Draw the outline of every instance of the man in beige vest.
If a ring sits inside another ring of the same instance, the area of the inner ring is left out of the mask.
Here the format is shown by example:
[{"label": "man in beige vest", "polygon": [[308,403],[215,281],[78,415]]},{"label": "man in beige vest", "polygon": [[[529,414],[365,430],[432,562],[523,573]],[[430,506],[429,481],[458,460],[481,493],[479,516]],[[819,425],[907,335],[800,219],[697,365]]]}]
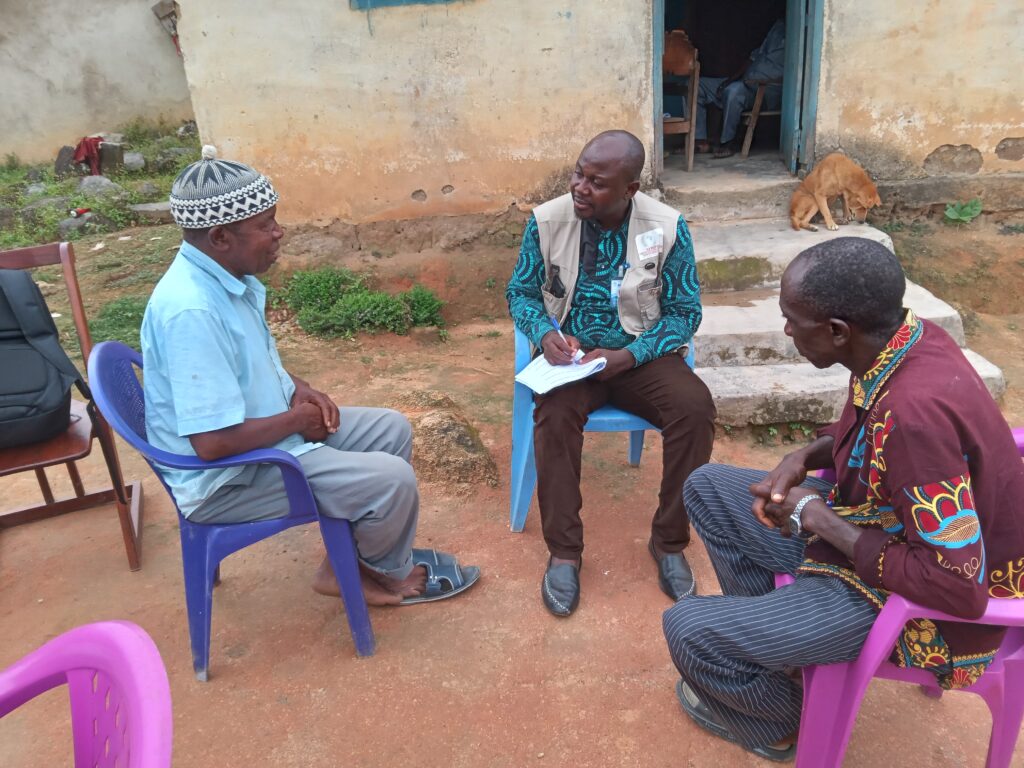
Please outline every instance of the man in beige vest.
[{"label": "man in beige vest", "polygon": [[526,227],[519,258],[506,293],[513,321],[553,365],[570,365],[578,348],[586,353],[584,361],[600,356],[608,360],[603,372],[535,398],[534,429],[540,515],[550,557],[541,590],[545,606],[556,616],[569,616],[578,606],[583,545],[580,484],[583,429],[589,413],[608,403],[642,417],[661,429],[663,440],[663,477],[648,548],[657,563],[661,589],[674,600],[695,593],[695,581],[683,553],[691,535],[681,489],[689,474],[711,458],[715,410],[708,388],[689,368],[683,358],[701,320],[701,305],[692,245],[686,223],[678,212],[637,191],[646,156],[641,141],[625,131],[607,131],[588,142],[577,162],[568,194],[537,207]]}]

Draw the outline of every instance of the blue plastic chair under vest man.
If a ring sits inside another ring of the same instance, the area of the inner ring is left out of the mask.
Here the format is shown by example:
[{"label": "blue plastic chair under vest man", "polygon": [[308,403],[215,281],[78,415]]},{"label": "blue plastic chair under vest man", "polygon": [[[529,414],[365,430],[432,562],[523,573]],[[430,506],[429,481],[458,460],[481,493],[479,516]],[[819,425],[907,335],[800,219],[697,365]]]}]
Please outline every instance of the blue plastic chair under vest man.
[{"label": "blue plastic chair under vest man", "polygon": [[[533,433],[533,415],[534,407],[533,392],[526,386],[515,381],[514,386],[512,417],[512,447],[510,489],[510,525],[513,532],[521,532],[524,528],[537,480],[535,461]],[[661,431],[646,420],[610,405],[605,405],[590,414],[584,428],[584,432],[630,432],[628,458],[631,466],[639,466],[643,447],[644,434],[646,430]],[[532,349],[529,340],[519,329],[515,327],[515,373],[519,373],[532,360]],[[694,365],[694,346],[691,340],[685,362],[693,369]]]},{"label": "blue plastic chair under vest man", "polygon": [[294,526],[319,522],[327,554],[339,584],[345,611],[357,654],[363,656],[374,655],[375,640],[361,584],[356,549],[349,521],[319,516],[313,495],[300,463],[290,453],[275,449],[259,449],[209,462],[196,457],[174,454],[154,447],[146,441],[144,394],[134,368],[142,369],[142,358],[138,352],[118,342],[107,341],[95,346],[88,361],[89,383],[99,410],[118,434],[144,456],[177,506],[173,493],[161,476],[158,466],[180,469],[204,469],[265,463],[280,466],[289,504],[289,513],[285,517],[262,521],[222,525],[193,523],[179,513],[187,612],[195,675],[201,682],[208,679],[213,587],[219,582],[219,563],[230,554]]}]

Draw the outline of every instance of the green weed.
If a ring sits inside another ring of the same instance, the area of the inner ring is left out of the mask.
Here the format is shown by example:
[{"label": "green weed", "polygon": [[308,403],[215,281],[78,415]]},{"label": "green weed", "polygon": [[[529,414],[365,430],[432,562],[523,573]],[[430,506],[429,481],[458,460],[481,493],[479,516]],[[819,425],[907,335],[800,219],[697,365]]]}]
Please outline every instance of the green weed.
[{"label": "green weed", "polygon": [[444,304],[432,291],[416,283],[410,290],[399,295],[408,308],[412,325],[417,326],[444,326],[444,320],[441,314],[441,310]]},{"label": "green weed", "polygon": [[317,313],[327,313],[346,293],[365,291],[362,278],[350,270],[342,268],[326,267],[315,270],[294,272],[283,290],[284,300],[293,311],[301,315],[305,313],[309,317]]},{"label": "green weed", "polygon": [[148,299],[140,296],[129,296],[116,299],[104,305],[96,316],[90,323],[90,330],[94,343],[109,340],[118,340],[136,349],[140,349],[140,340],[139,333],[146,304]]},{"label": "green weed", "polygon": [[411,324],[411,315],[408,307],[401,298],[383,293],[364,290],[346,293],[325,311],[307,308],[298,313],[298,323],[303,330],[314,335],[328,337],[350,336],[361,330],[372,331],[386,330],[401,335],[407,333]]},{"label": "green weed", "polygon": [[974,198],[966,202],[957,201],[946,205],[944,216],[947,223],[959,225],[969,223],[982,213],[982,201],[978,198]]}]

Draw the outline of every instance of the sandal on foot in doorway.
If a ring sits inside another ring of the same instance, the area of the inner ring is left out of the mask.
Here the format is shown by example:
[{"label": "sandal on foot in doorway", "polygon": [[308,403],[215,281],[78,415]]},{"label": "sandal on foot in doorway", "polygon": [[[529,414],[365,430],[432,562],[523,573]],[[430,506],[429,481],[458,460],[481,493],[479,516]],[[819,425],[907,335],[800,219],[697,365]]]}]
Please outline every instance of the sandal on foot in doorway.
[{"label": "sandal on foot in doorway", "polygon": [[686,713],[695,723],[716,736],[736,744],[765,759],[777,762],[788,762],[794,760],[796,753],[796,747],[795,743],[784,749],[767,745],[750,747],[742,743],[739,739],[707,706],[696,693],[684,680],[680,679],[676,685],[676,692],[679,702]]},{"label": "sandal on foot in doorway", "polygon": [[470,588],[480,578],[480,569],[476,566],[460,566],[452,555],[432,549],[421,549],[413,548],[412,553],[413,566],[421,565],[425,568],[427,575],[424,591],[421,595],[406,597],[398,605],[407,605],[440,600],[456,596]]}]

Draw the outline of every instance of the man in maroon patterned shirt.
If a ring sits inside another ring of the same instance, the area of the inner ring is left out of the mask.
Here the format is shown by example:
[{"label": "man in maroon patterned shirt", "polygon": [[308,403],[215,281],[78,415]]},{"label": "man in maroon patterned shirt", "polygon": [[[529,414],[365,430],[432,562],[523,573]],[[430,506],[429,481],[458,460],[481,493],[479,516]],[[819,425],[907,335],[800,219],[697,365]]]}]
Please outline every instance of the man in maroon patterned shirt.
[{"label": "man in maroon patterned shirt", "polygon": [[[685,711],[700,725],[765,757],[778,760],[792,757],[803,692],[786,672],[807,665],[847,661],[856,658],[879,611],[890,592],[965,619],[981,617],[989,597],[1024,597],[1024,468],[1009,428],[979,376],[945,330],[901,307],[906,282],[897,259],[885,246],[860,238],[839,238],[802,251],[783,275],[780,302],[786,330],[800,353],[819,369],[839,363],[851,371],[849,398],[838,422],[822,429],[814,442],[786,456],[770,473],[709,464],[691,475],[683,494],[694,525],[708,549],[724,595],[685,598],[664,615],[664,630],[681,677],[677,690]],[[986,626],[916,620],[908,623],[892,656],[896,664],[929,668],[944,688],[967,687],[982,674],[1000,644],[1003,629]],[[775,591],[773,573],[796,574],[794,584]],[[835,484],[806,476],[818,468],[835,470]]]}]

